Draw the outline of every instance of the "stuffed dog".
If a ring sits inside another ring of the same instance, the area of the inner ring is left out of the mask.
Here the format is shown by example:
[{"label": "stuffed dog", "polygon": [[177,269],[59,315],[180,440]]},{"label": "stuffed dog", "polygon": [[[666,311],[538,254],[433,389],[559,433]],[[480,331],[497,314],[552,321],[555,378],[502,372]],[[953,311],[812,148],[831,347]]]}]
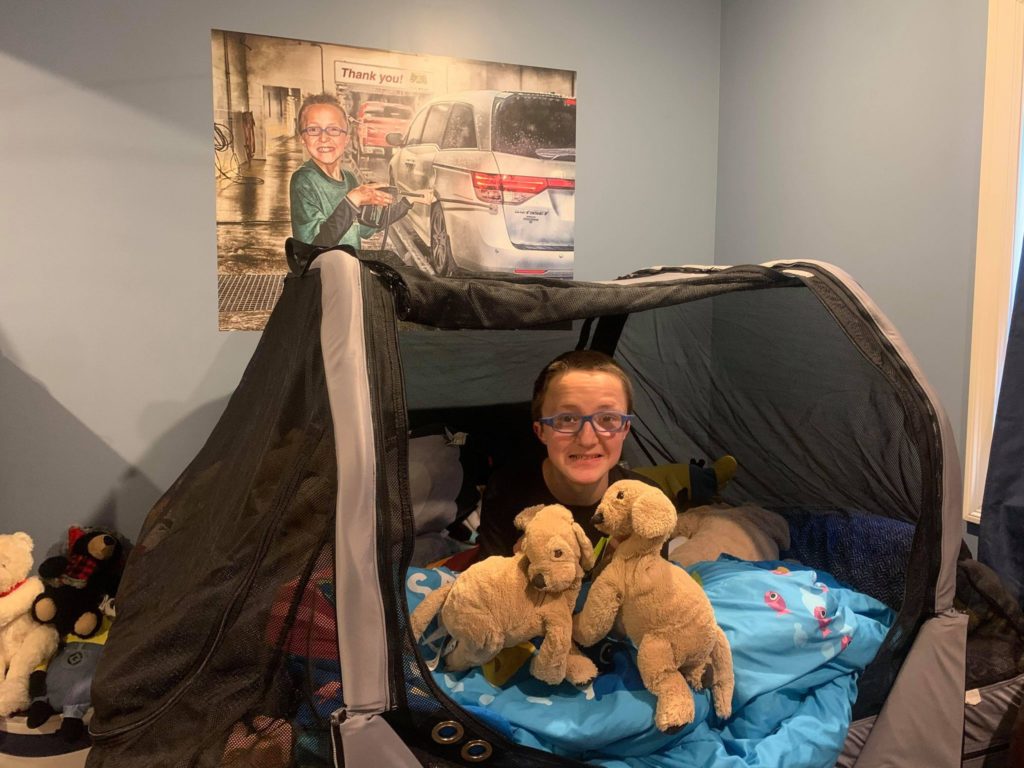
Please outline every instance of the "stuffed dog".
[{"label": "stuffed dog", "polygon": [[530,672],[536,678],[555,686],[567,678],[576,685],[585,685],[596,677],[596,666],[572,645],[572,614],[582,583],[584,572],[594,566],[593,549],[582,528],[574,522],[570,511],[558,504],[528,508],[516,516],[515,526],[524,532],[520,552],[510,557],[492,556],[471,566],[455,580],[430,593],[411,614],[411,626],[414,638],[419,638],[435,615],[440,614],[440,622],[455,641],[455,647],[444,656],[446,670],[460,671],[489,662],[502,651],[537,636],[543,636],[543,642],[531,662]]},{"label": "stuffed dog", "polygon": [[789,526],[784,517],[755,505],[732,506],[720,504],[696,507],[678,515],[673,537],[687,537],[678,543],[674,541],[669,544],[668,558],[685,566],[698,562],[715,560],[723,553],[748,561],[779,560],[780,551],[790,548]]},{"label": "stuffed dog", "polygon": [[727,638],[715,620],[712,606],[700,586],[682,569],[668,562],[660,554],[661,547],[672,533],[676,522],[676,509],[661,490],[636,480],[622,480],[611,485],[603,496],[591,521],[600,532],[621,540],[610,561],[594,581],[581,613],[573,618],[573,639],[584,647],[594,645],[608,633],[618,617],[623,630],[638,648],[637,663],[644,686],[657,697],[655,724],[662,732],[672,732],[693,721],[695,714],[694,698],[687,684],[700,691],[706,671],[712,673],[712,696],[716,713],[723,719],[730,717],[734,683],[731,651]]}]

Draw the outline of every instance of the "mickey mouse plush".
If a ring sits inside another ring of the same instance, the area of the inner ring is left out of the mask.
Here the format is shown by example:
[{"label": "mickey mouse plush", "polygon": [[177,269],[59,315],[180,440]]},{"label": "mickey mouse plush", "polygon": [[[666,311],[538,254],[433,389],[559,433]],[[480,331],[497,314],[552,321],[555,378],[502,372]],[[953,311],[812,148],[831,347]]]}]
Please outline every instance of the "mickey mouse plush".
[{"label": "mickey mouse plush", "polygon": [[35,599],[32,608],[32,615],[38,622],[54,625],[61,636],[73,633],[81,638],[89,638],[99,630],[102,617],[100,606],[105,598],[115,596],[123,572],[124,548],[119,538],[106,530],[73,526],[69,530],[67,555],[47,558],[39,565],[39,574],[45,585],[44,592]]}]

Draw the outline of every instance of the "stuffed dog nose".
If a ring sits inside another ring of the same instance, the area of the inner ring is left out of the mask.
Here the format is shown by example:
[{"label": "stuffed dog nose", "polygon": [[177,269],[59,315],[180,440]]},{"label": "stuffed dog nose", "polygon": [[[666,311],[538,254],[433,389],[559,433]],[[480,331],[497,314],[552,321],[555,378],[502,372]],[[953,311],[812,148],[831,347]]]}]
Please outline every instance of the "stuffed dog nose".
[{"label": "stuffed dog nose", "polygon": [[600,524],[604,522],[604,517],[603,512],[596,512],[591,519],[591,523],[595,525]]},{"label": "stuffed dog nose", "polygon": [[546,584],[545,579],[543,575],[538,573],[532,578],[531,583],[536,589],[543,589]]}]

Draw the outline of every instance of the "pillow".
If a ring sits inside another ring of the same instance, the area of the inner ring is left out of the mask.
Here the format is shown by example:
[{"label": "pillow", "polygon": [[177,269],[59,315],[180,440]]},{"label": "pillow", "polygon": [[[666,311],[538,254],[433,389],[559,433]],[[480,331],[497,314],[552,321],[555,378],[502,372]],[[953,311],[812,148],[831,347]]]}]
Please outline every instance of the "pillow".
[{"label": "pillow", "polygon": [[417,536],[440,532],[466,517],[476,509],[480,499],[478,485],[484,481],[481,477],[481,458],[474,442],[467,433],[451,431],[443,426],[431,425],[410,432],[408,458],[411,503]]},{"label": "pillow", "polygon": [[898,610],[903,601],[907,565],[915,526],[906,522],[853,509],[824,507],[793,506],[771,508],[789,522],[791,543],[790,548],[779,552],[782,559],[794,559],[808,566],[829,572],[842,582]]},{"label": "pillow", "polygon": [[455,500],[461,490],[463,479],[463,471],[459,459],[459,447],[444,434],[433,434],[410,439],[408,457],[410,497],[417,536],[443,530],[455,520],[458,510]]}]

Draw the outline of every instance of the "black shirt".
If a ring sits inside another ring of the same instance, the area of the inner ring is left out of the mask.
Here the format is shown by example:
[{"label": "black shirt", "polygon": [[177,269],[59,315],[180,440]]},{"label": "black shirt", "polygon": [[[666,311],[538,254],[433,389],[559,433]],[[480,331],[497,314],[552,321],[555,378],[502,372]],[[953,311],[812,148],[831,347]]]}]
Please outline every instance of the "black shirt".
[{"label": "black shirt", "polygon": [[[513,552],[513,546],[523,533],[514,526],[514,518],[526,508],[539,504],[561,504],[549,490],[544,480],[542,466],[543,462],[534,459],[529,462],[514,463],[498,469],[490,477],[483,496],[477,542],[480,546],[479,560],[493,555],[510,556]],[[571,511],[576,522],[580,524],[593,545],[603,536],[590,522],[597,506],[596,502],[589,505],[563,505]],[[617,465],[609,471],[609,485],[622,479],[636,479],[651,485],[658,485],[650,479]]]}]

